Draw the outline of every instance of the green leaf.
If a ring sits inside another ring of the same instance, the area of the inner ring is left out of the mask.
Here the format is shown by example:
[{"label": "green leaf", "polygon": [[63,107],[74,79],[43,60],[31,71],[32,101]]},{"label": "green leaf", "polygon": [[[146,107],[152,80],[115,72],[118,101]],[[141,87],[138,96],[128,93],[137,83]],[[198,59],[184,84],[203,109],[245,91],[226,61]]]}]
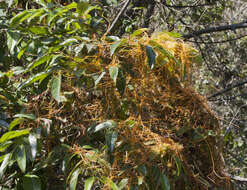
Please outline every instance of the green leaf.
[{"label": "green leaf", "polygon": [[150,69],[153,69],[156,61],[156,54],[151,46],[146,46],[145,49],[146,47],[146,51],[148,58],[148,62]]},{"label": "green leaf", "polygon": [[121,41],[116,41],[115,43],[110,46],[110,56],[112,56],[115,52],[117,48],[121,45]]},{"label": "green leaf", "polygon": [[14,54],[14,50],[17,45],[20,38],[20,34],[16,32],[9,32],[11,31],[7,32],[7,45],[9,50],[11,54]]},{"label": "green leaf", "polygon": [[118,133],[115,131],[108,131],[106,134],[106,145],[107,145],[110,157],[110,163],[113,164],[114,160],[113,154],[112,153],[114,152],[115,144],[117,140],[118,136]]},{"label": "green leaf", "polygon": [[118,76],[118,72],[119,68],[116,66],[110,66],[109,69],[110,76],[113,80],[115,84]]},{"label": "green leaf", "polygon": [[18,14],[11,19],[9,27],[11,27],[9,28],[15,27],[17,26],[31,16],[31,13],[27,10],[24,11]]},{"label": "green leaf", "polygon": [[127,185],[128,183],[128,179],[126,178],[124,179],[122,179],[119,184],[118,187],[119,185],[119,190],[120,190],[124,189]]},{"label": "green leaf", "polygon": [[114,190],[120,190],[116,184],[110,179],[109,178],[109,183],[111,188]]},{"label": "green leaf", "polygon": [[28,27],[28,30],[32,33],[37,35],[41,35],[48,34],[48,30],[44,27],[38,26],[31,26],[33,27]]},{"label": "green leaf", "polygon": [[97,86],[101,79],[102,79],[106,72],[104,70],[95,81],[95,86]]},{"label": "green leaf", "polygon": [[76,11],[79,15],[80,16],[84,15],[86,11],[90,6],[91,5],[87,2],[79,2],[78,4],[77,2],[77,7]]},{"label": "green leaf", "polygon": [[104,129],[109,128],[115,128],[117,126],[116,122],[115,122],[111,120],[104,122],[97,125],[93,127],[91,127],[87,130],[90,131],[88,132],[95,133]]},{"label": "green leaf", "polygon": [[54,76],[51,81],[51,92],[52,96],[57,102],[61,102],[66,101],[66,98],[63,96],[61,96],[61,73],[59,73],[58,76]]},{"label": "green leaf", "polygon": [[3,134],[1,138],[0,139],[0,143],[2,143],[14,138],[29,134],[29,129],[25,129],[23,130],[10,131],[8,132]]},{"label": "green leaf", "polygon": [[23,144],[19,146],[18,145],[17,152],[17,162],[19,167],[23,173],[25,173],[26,167],[26,153],[24,145]]},{"label": "green leaf", "polygon": [[[19,118],[24,118],[32,120],[36,120],[37,119],[35,115],[31,114],[17,114],[13,116]],[[16,122],[17,122],[17,121],[16,120]]]},{"label": "green leaf", "polygon": [[84,190],[91,190],[92,185],[93,185],[95,178],[93,177],[89,177],[87,180],[86,178]]},{"label": "green leaf", "polygon": [[69,186],[70,188],[70,190],[76,190],[76,188],[78,177],[81,171],[80,168],[78,168],[72,173]]},{"label": "green leaf", "polygon": [[140,28],[142,29],[139,29],[135,31],[131,34],[131,37],[134,37],[139,35],[147,31],[149,29],[145,28]]},{"label": "green leaf", "polygon": [[155,49],[162,53],[162,54],[170,59],[174,60],[177,66],[181,66],[181,65],[180,61],[175,58],[172,54],[172,53],[165,49],[160,45],[156,42],[152,40],[149,41],[149,42],[154,48]]},{"label": "green leaf", "polygon": [[32,84],[37,81],[45,79],[49,74],[48,72],[41,72],[33,76],[27,80],[25,80],[27,81],[23,83],[18,87],[21,89]]},{"label": "green leaf", "polygon": [[119,71],[116,83],[117,90],[118,90],[121,96],[124,94],[126,86],[126,78],[125,78],[123,70],[122,69],[120,70]]},{"label": "green leaf", "polygon": [[33,63],[28,66],[28,70],[30,71],[40,65],[48,61],[53,57],[51,56],[45,55],[43,56],[37,60],[33,62]]},{"label": "green leaf", "polygon": [[32,20],[33,19],[36,17],[40,17],[42,14],[43,12],[44,14],[44,9],[43,8],[41,9],[34,10],[34,11],[31,16],[27,19],[27,21],[29,24]]},{"label": "green leaf", "polygon": [[161,178],[161,182],[162,188],[164,190],[170,190],[170,184],[168,179],[164,173],[162,173],[160,177]]},{"label": "green leaf", "polygon": [[7,167],[12,156],[12,155],[13,154],[10,153],[6,154],[1,165],[0,170],[0,180],[2,178]]},{"label": "green leaf", "polygon": [[74,38],[70,38],[66,40],[59,44],[60,45],[64,46],[65,45],[70,44],[74,42],[78,42],[78,40]]},{"label": "green leaf", "polygon": [[31,151],[32,159],[34,160],[36,156],[37,150],[37,140],[36,136],[31,133],[30,133],[28,138],[30,146],[31,146]]},{"label": "green leaf", "polygon": [[23,179],[23,185],[22,183],[23,189],[32,190],[30,189],[35,190],[41,190],[41,182],[39,177],[35,175],[31,175],[27,174],[29,175],[25,175]]},{"label": "green leaf", "polygon": [[174,156],[175,162],[176,162],[177,170],[177,176],[180,176],[181,172],[181,167],[182,169],[181,164],[181,163],[178,157],[176,156]]},{"label": "green leaf", "polygon": [[0,152],[3,152],[12,144],[14,143],[11,141],[7,141],[5,142],[0,144]]}]

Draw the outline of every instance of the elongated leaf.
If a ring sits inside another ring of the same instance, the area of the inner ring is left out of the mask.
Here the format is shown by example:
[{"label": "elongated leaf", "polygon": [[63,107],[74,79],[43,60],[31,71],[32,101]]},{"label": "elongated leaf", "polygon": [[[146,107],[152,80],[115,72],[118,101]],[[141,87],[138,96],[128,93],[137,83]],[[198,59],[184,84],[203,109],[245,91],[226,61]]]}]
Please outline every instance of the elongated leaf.
[{"label": "elongated leaf", "polygon": [[76,188],[78,177],[81,171],[80,168],[78,168],[72,173],[69,186],[70,188],[70,190],[76,190]]},{"label": "elongated leaf", "polygon": [[11,152],[10,154],[9,152],[8,154],[6,154],[0,168],[0,180],[2,178],[7,167],[12,156]]},{"label": "elongated leaf", "polygon": [[14,50],[16,46],[17,45],[20,38],[20,34],[16,32],[9,32],[11,31],[7,32],[7,45],[9,50],[11,54],[14,54]]},{"label": "elongated leaf", "polygon": [[48,72],[43,72],[39,73],[35,75],[30,78],[25,82],[22,84],[21,84],[19,88],[21,89],[32,84],[37,81],[45,79],[49,74]]},{"label": "elongated leaf", "polygon": [[23,179],[23,185],[22,183],[23,189],[27,189],[28,190],[28,189],[32,190],[30,189],[35,190],[41,190],[41,182],[39,177],[35,175],[25,175]]},{"label": "elongated leaf", "polygon": [[44,9],[43,8],[41,9],[34,10],[34,11],[31,16],[27,19],[27,21],[29,24],[32,20],[33,19],[36,17],[38,17],[43,14],[41,13],[44,13]]},{"label": "elongated leaf", "polygon": [[104,70],[100,75],[95,81],[95,86],[97,86],[101,79],[102,79],[106,72]]},{"label": "elongated leaf", "polygon": [[108,131],[106,134],[106,145],[107,145],[110,157],[110,163],[113,164],[114,160],[113,154],[112,153],[114,152],[115,144],[117,140],[118,136],[118,133],[115,131]]},{"label": "elongated leaf", "polygon": [[117,90],[118,90],[121,96],[124,94],[126,86],[126,79],[122,69],[120,70],[119,71],[116,83]]},{"label": "elongated leaf", "polygon": [[31,147],[31,151],[32,159],[34,160],[36,156],[37,150],[37,140],[36,136],[31,133],[30,132],[28,139],[29,139],[29,143]]},{"label": "elongated leaf", "polygon": [[122,179],[119,184],[118,187],[119,185],[119,190],[120,190],[124,189],[127,185],[128,183],[128,179],[126,178],[124,179]]},{"label": "elongated leaf", "polygon": [[118,72],[119,68],[116,66],[110,66],[109,69],[110,76],[113,80],[115,84],[118,76]]},{"label": "elongated leaf", "polygon": [[170,184],[168,179],[164,173],[162,173],[161,176],[161,181],[162,189],[165,190],[170,190]]},{"label": "elongated leaf", "polygon": [[30,11],[26,10],[18,14],[11,19],[10,24],[9,26],[11,27],[15,27],[17,26],[24,21],[30,17],[31,15]]},{"label": "elongated leaf", "polygon": [[29,27],[28,30],[32,33],[38,35],[43,35],[48,34],[48,30],[44,27],[38,26],[31,26],[33,27]]},{"label": "elongated leaf", "polygon": [[110,46],[110,56],[112,56],[115,52],[117,48],[121,45],[121,41],[116,41],[115,43]]},{"label": "elongated leaf", "polygon": [[5,142],[0,144],[0,152],[3,152],[12,144],[14,143],[11,141],[7,141]]},{"label": "elongated leaf", "polygon": [[2,137],[0,139],[0,143],[2,143],[14,138],[29,134],[29,129],[26,129],[22,130],[10,131],[2,135]]},{"label": "elongated leaf", "polygon": [[94,133],[95,133],[104,129],[109,128],[113,128],[117,126],[116,122],[115,122],[111,120],[104,122],[99,124],[94,127],[88,129],[89,132]]},{"label": "elongated leaf", "polygon": [[148,58],[148,62],[150,69],[153,69],[156,61],[156,54],[151,46],[146,46],[146,51]]},{"label": "elongated leaf", "polygon": [[10,131],[16,126],[24,121],[24,119],[22,118],[17,118],[11,122],[9,126],[9,131]]},{"label": "elongated leaf", "polygon": [[47,62],[48,61],[53,57],[51,56],[45,55],[43,56],[37,60],[33,62],[29,67],[28,65],[28,70],[30,71],[35,68],[42,64]]},{"label": "elongated leaf", "polygon": [[149,29],[145,28],[140,28],[142,29],[139,29],[135,31],[131,34],[131,37],[134,37],[139,35],[147,31]]},{"label": "elongated leaf", "polygon": [[54,99],[58,102],[62,102],[66,100],[64,96],[61,96],[61,75],[59,72],[58,76],[54,76],[51,81],[51,93]]},{"label": "elongated leaf", "polygon": [[109,178],[110,183],[109,181],[110,186],[112,189],[113,190],[120,190],[116,184],[110,179]]},{"label": "elongated leaf", "polygon": [[36,120],[37,119],[35,115],[31,114],[17,114],[13,116],[19,118],[24,118],[32,120]]},{"label": "elongated leaf", "polygon": [[24,145],[20,145],[17,149],[17,162],[19,167],[23,173],[25,173],[26,167],[26,153]]},{"label": "elongated leaf", "polygon": [[78,42],[78,40],[74,38],[70,38],[68,39],[58,45],[64,45],[62,46],[73,43],[74,42]]},{"label": "elongated leaf", "polygon": [[95,179],[94,177],[89,177],[87,180],[86,178],[84,190],[91,190],[93,184]]},{"label": "elongated leaf", "polygon": [[178,157],[176,156],[174,156],[175,162],[176,162],[177,170],[177,176],[180,176],[181,170],[182,166],[181,168],[181,163]]}]

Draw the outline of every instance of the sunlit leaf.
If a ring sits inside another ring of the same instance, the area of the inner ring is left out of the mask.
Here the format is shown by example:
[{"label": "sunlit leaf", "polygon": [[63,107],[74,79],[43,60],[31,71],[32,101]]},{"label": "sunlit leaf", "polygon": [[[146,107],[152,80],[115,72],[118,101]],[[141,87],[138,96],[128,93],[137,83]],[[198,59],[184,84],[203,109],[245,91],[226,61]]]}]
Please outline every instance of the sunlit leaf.
[{"label": "sunlit leaf", "polygon": [[120,46],[121,42],[122,41],[116,41],[115,43],[110,46],[110,56],[111,56],[115,53],[116,49]]},{"label": "sunlit leaf", "polygon": [[94,177],[89,177],[87,180],[86,178],[84,190],[91,190],[93,184],[95,179]]},{"label": "sunlit leaf", "polygon": [[70,183],[69,185],[70,189],[71,190],[76,190],[77,183],[78,179],[78,177],[81,171],[80,168],[78,168],[74,171],[73,172],[71,176]]},{"label": "sunlit leaf", "polygon": [[115,84],[118,76],[118,74],[119,68],[116,66],[110,66],[109,69],[110,76],[114,82]]},{"label": "sunlit leaf", "polygon": [[30,146],[31,146],[31,151],[32,159],[34,160],[36,156],[37,150],[37,140],[36,136],[31,133],[30,133],[28,138]]},{"label": "sunlit leaf", "polygon": [[88,131],[92,133],[96,133],[97,132],[107,128],[115,128],[117,126],[116,122],[115,122],[111,120],[104,122],[97,125],[88,129]]},{"label": "sunlit leaf", "polygon": [[0,139],[0,143],[2,143],[14,138],[29,134],[29,129],[26,129],[22,130],[10,131],[3,134]]},{"label": "sunlit leaf", "polygon": [[57,102],[61,102],[66,101],[66,98],[65,97],[61,95],[61,75],[59,72],[58,76],[54,76],[51,81],[51,93],[53,97]]},{"label": "sunlit leaf", "polygon": [[9,153],[5,155],[2,164],[1,162],[0,171],[0,180],[2,178],[7,167],[12,156],[12,155],[13,154]]},{"label": "sunlit leaf", "polygon": [[35,75],[30,78],[25,82],[21,84],[19,88],[20,88],[20,89],[30,85],[37,81],[42,80],[48,76],[50,74],[46,72],[42,72],[40,73],[39,73]]}]

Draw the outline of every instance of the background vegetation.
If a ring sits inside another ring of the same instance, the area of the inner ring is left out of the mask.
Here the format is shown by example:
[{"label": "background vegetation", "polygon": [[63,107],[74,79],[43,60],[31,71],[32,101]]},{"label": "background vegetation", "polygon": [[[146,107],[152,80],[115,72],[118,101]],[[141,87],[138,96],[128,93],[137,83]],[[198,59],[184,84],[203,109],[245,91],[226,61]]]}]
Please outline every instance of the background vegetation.
[{"label": "background vegetation", "polygon": [[[112,63],[110,57],[130,40],[127,36],[131,35],[147,45],[147,40],[156,31],[167,31],[168,41],[178,37],[192,44],[198,50],[200,55],[193,58],[193,62],[200,63],[191,77],[195,89],[206,97],[217,115],[221,125],[220,136],[216,136],[224,147],[224,159],[227,167],[225,172],[230,174],[232,181],[237,189],[245,189],[246,177],[246,92],[246,30],[247,24],[245,11],[247,4],[244,0],[227,1],[223,0],[194,0],[188,1],[150,0],[146,1],[132,0],[121,1],[113,0],[98,1],[40,0],[33,1],[25,0],[0,1],[0,36],[1,40],[0,51],[0,101],[1,105],[0,132],[0,160],[1,164],[0,168],[1,188],[10,189],[56,189],[68,187],[72,189],[78,189],[102,188],[102,183],[105,188],[122,189],[129,183],[126,178],[114,181],[112,177],[102,179],[99,175],[110,170],[111,154],[119,137],[125,133],[120,134],[113,130],[104,130],[108,128],[113,128],[117,124],[111,120],[105,120],[104,115],[115,114],[108,110],[98,110],[100,106],[93,107],[108,95],[93,87],[101,83],[115,85],[119,94],[112,94],[108,97],[122,96],[126,92],[125,85],[130,83],[125,76],[128,69],[112,64],[107,71],[99,67],[95,55],[100,55],[105,64]],[[145,176],[146,168],[141,166],[138,182],[151,185],[149,189],[162,188],[166,189],[175,188],[166,180],[174,178],[157,170],[152,172],[159,173],[158,181],[143,182],[141,176]],[[119,102],[112,100],[111,105],[121,104],[121,110],[115,110],[120,114],[110,117],[124,120],[129,117],[128,106],[134,104],[125,100]],[[169,157],[174,175],[182,171],[180,161],[181,157]],[[154,56],[153,49],[141,49],[147,57],[150,68]],[[84,136],[86,129],[89,134],[100,129],[104,131],[91,136]],[[81,161],[91,164],[85,166],[88,170],[80,170]],[[80,126],[82,116],[90,120]],[[126,59],[126,53],[119,51],[119,56]],[[138,55],[142,51],[136,52],[132,49],[133,44],[128,44],[130,49]],[[175,78],[181,78],[181,72],[174,73]],[[74,115],[79,121],[72,120],[68,115]],[[149,35],[144,40],[142,35],[144,31]],[[100,118],[92,125],[93,118]],[[128,121],[130,126],[137,120]],[[205,186],[210,186],[207,181],[203,181]],[[78,175],[85,177],[78,181]],[[83,64],[94,63],[90,67]],[[91,128],[84,128],[90,123]],[[145,27],[148,30],[138,30]],[[91,113],[84,111],[92,109]],[[89,101],[93,104],[84,104]],[[85,157],[81,155],[84,150]],[[136,73],[129,74],[133,77]],[[212,136],[207,130],[207,135]],[[187,189],[193,188],[188,185]],[[156,187],[151,186],[158,183]],[[105,77],[109,73],[109,78]],[[82,104],[72,104],[76,102]]]}]

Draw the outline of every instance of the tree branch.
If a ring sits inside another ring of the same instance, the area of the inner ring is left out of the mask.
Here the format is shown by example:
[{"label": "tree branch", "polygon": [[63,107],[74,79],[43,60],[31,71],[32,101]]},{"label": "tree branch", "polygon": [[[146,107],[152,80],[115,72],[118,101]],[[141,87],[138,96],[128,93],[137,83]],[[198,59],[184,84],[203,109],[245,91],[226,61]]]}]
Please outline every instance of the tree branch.
[{"label": "tree branch", "polygon": [[188,39],[199,36],[203,34],[217,32],[229,30],[233,30],[243,28],[247,28],[247,20],[245,21],[244,21],[240,23],[235,24],[227,25],[212,27],[196,31],[193,32],[189,34],[186,34],[182,36],[184,39]]},{"label": "tree branch", "polygon": [[247,83],[247,79],[244,80],[234,85],[232,85],[220,91],[213,94],[206,98],[210,99],[217,96],[221,95],[233,89],[234,88],[239,87]]},{"label": "tree branch", "polygon": [[131,1],[132,0],[126,0],[126,2],[125,3],[116,17],[109,28],[108,29],[106,33],[107,34],[111,32],[117,22],[119,18],[123,13],[124,12]]}]

